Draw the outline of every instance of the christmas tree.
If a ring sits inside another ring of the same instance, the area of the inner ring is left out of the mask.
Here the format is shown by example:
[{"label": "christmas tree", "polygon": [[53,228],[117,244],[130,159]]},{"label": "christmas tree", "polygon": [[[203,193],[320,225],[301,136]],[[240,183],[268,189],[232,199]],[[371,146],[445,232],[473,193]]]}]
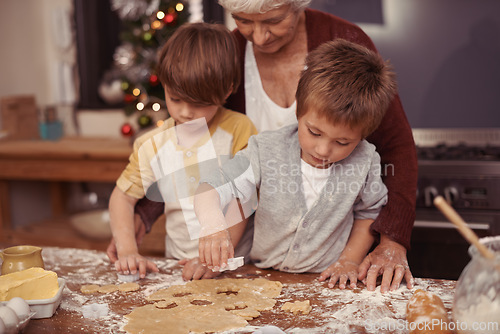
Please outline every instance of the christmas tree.
[{"label": "christmas tree", "polygon": [[[151,125],[152,120],[148,114],[151,110],[156,112],[165,107],[163,88],[156,74],[157,56],[159,49],[180,25],[187,22],[189,15],[186,1],[150,0],[111,0],[112,10],[116,11],[122,23],[120,38],[121,43],[114,52],[112,68],[106,72],[99,88],[99,95],[110,104],[125,101],[125,113],[129,116],[139,111],[138,124],[140,128],[145,128]],[[123,135],[131,134],[133,129],[129,124],[125,124],[122,130]]]}]

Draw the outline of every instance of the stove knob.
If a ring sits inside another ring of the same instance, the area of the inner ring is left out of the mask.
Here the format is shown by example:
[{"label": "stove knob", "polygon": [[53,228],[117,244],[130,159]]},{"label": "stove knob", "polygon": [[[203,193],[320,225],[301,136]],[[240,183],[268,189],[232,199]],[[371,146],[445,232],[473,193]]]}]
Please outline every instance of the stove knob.
[{"label": "stove knob", "polygon": [[444,188],[444,196],[446,200],[449,204],[453,204],[459,197],[459,193],[456,187],[452,186],[451,186]]},{"label": "stove knob", "polygon": [[424,194],[425,206],[429,207],[433,207],[433,202],[434,198],[438,196],[438,190],[433,186],[428,186],[424,188]]}]

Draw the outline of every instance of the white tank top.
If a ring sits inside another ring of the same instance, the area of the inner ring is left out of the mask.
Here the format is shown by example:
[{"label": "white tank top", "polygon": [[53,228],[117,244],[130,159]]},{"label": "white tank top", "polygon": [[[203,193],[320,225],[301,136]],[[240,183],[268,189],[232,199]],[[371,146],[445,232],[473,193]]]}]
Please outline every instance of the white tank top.
[{"label": "white tank top", "polygon": [[296,100],[289,108],[284,108],[276,104],[266,93],[263,87],[257,65],[253,50],[253,46],[251,42],[247,41],[245,57],[245,64],[244,68],[245,84],[246,114],[254,124],[259,132],[267,130],[276,130],[284,126],[292,124],[297,122],[296,115]]}]

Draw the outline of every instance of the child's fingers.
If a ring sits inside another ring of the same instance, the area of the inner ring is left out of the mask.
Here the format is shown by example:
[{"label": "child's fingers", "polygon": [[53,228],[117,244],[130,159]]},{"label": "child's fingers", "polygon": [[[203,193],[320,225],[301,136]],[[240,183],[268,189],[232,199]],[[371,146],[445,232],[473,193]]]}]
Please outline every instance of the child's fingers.
[{"label": "child's fingers", "polygon": [[212,244],[208,242],[205,242],[205,246],[203,251],[203,255],[201,252],[200,254],[200,260],[203,256],[204,259],[204,262],[208,268],[212,268],[213,264],[212,257]]},{"label": "child's fingers", "polygon": [[202,239],[199,240],[199,254],[198,252],[199,257],[199,261],[204,265],[206,265],[205,250],[205,242],[202,237]]},{"label": "child's fingers", "polygon": [[147,269],[148,269],[153,272],[159,272],[159,270],[156,264],[156,263],[153,262],[148,260],[147,263]]},{"label": "child's fingers", "polygon": [[124,259],[119,259],[119,260],[115,262],[115,267],[118,272],[124,274],[129,274],[129,270],[127,258],[122,258]]},{"label": "child's fingers", "polygon": [[357,285],[357,273],[352,271],[348,273],[348,275],[350,283],[350,287],[354,289]]},{"label": "child's fingers", "polygon": [[230,258],[234,258],[235,256],[234,251],[234,247],[232,243],[230,241],[229,246],[229,251],[228,255],[229,253],[228,257]]},{"label": "child's fingers", "polygon": [[339,279],[340,275],[337,273],[333,273],[330,278],[328,285],[329,288],[333,288]]},{"label": "child's fingers", "polygon": [[346,288],[346,284],[348,279],[348,275],[344,273],[339,276],[339,287],[340,289],[344,289]]},{"label": "child's fingers", "polygon": [[333,271],[333,266],[330,266],[320,274],[319,278],[318,278],[320,282],[323,281],[324,281],[330,277]]},{"label": "child's fingers", "polygon": [[127,262],[128,267],[128,271],[126,270],[125,269],[124,274],[129,274],[127,273],[135,274],[137,271],[136,258],[134,257],[128,257]]},{"label": "child's fingers", "polygon": [[118,259],[117,261],[115,261],[114,265],[117,272],[121,273],[122,272],[120,262]]},{"label": "child's fingers", "polygon": [[206,267],[198,266],[194,268],[194,272],[192,273],[191,278],[193,280],[197,280],[201,279],[206,272],[209,271]]},{"label": "child's fingers", "polygon": [[194,278],[196,269],[190,262],[186,262],[186,265],[183,267],[182,272],[182,278],[186,281],[188,281]]},{"label": "child's fingers", "polygon": [[201,238],[199,244],[199,262],[208,267],[212,267],[211,246],[211,240],[207,238]]},{"label": "child's fingers", "polygon": [[218,271],[220,267],[221,263],[221,247],[224,247],[218,242],[212,242],[211,248],[211,259],[213,270]]},{"label": "child's fingers", "polygon": [[146,276],[147,262],[145,259],[140,259],[138,264],[139,270],[139,274],[140,278],[144,278]]},{"label": "child's fingers", "polygon": [[227,267],[228,258],[235,257],[231,255],[232,251],[231,253],[232,248],[228,240],[224,240],[221,244],[221,256],[220,261],[221,259],[221,264],[220,268],[224,269],[225,268]]},{"label": "child's fingers", "polygon": [[106,251],[107,255],[111,262],[111,263],[115,263],[118,259],[116,245],[114,239],[111,239],[110,243],[107,248]]},{"label": "child's fingers", "polygon": [[323,271],[318,278],[319,281],[321,282],[327,280],[325,279],[329,277],[329,275],[325,272],[327,271]]}]

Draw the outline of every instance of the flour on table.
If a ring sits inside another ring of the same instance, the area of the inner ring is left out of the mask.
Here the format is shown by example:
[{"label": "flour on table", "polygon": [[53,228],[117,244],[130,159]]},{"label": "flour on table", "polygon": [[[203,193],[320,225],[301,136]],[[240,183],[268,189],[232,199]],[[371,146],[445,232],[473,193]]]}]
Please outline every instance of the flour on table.
[{"label": "flour on table", "polygon": [[[63,296],[59,309],[82,316],[82,307],[91,303],[111,304],[120,298],[132,304],[143,305],[146,297],[155,291],[176,284],[182,284],[181,268],[177,265],[177,261],[165,259],[155,261],[161,273],[148,273],[146,277],[139,282],[142,289],[137,291],[125,293],[116,292],[110,294],[106,293],[82,294],[81,287],[87,285],[95,285],[99,287],[110,284],[120,284],[117,279],[117,273],[104,252],[70,248],[44,247],[42,253],[46,269],[57,272],[58,276],[66,279],[66,287],[63,291]],[[115,308],[110,307],[108,316],[99,318],[99,320],[106,328],[105,334],[125,333],[121,328],[125,325],[124,315],[117,312]],[[85,332],[85,328],[68,328],[68,331]],[[98,267],[105,268],[97,274],[95,273]],[[61,276],[61,271],[67,272]]]},{"label": "flour on table", "polygon": [[[418,288],[435,293],[441,298],[446,308],[451,309],[455,281],[442,281],[436,282],[417,278],[413,289],[409,290],[403,285],[395,291],[382,294],[379,287],[372,293],[363,288],[339,290],[327,288],[324,282],[316,280],[306,283],[284,283],[280,296],[276,298],[278,305],[266,312],[265,317],[261,316],[253,319],[251,323],[240,329],[220,330],[219,334],[247,334],[269,325],[276,325],[288,334],[345,333],[408,333],[404,330],[397,329],[405,319],[406,305],[413,292]],[[65,278],[67,282],[59,309],[81,316],[82,306],[93,303],[107,303],[112,306],[118,299],[129,305],[143,305],[148,302],[147,298],[156,292],[173,286],[186,284],[181,275],[182,269],[175,260],[154,260],[160,270],[160,273],[148,273],[145,279],[139,280],[140,290],[128,293],[94,294],[82,294],[80,290],[82,285],[95,284],[99,286],[118,283],[116,271],[104,252],[52,247],[44,247],[42,252],[46,269],[56,271],[60,277]],[[133,309],[119,310],[111,306],[107,317],[99,318],[99,322],[105,326],[102,333],[125,334],[123,327],[128,323],[124,316]],[[291,313],[281,311],[283,303],[309,299],[313,308],[308,316],[296,316]],[[314,319],[314,328],[295,319]],[[397,328],[385,331],[376,327],[383,324]],[[67,331],[85,332],[87,328],[72,328]],[[242,277],[255,277],[257,270],[247,275],[235,275]],[[101,269],[97,275],[96,268]],[[284,326],[283,318],[288,325]],[[65,275],[59,275],[63,271]]]},{"label": "flour on table", "polygon": [[97,284],[90,284],[81,286],[80,290],[83,294],[104,293],[111,293],[116,291],[127,292],[131,292],[139,290],[140,286],[138,283],[132,282],[126,282],[128,283],[114,284],[109,284],[101,286]]}]

